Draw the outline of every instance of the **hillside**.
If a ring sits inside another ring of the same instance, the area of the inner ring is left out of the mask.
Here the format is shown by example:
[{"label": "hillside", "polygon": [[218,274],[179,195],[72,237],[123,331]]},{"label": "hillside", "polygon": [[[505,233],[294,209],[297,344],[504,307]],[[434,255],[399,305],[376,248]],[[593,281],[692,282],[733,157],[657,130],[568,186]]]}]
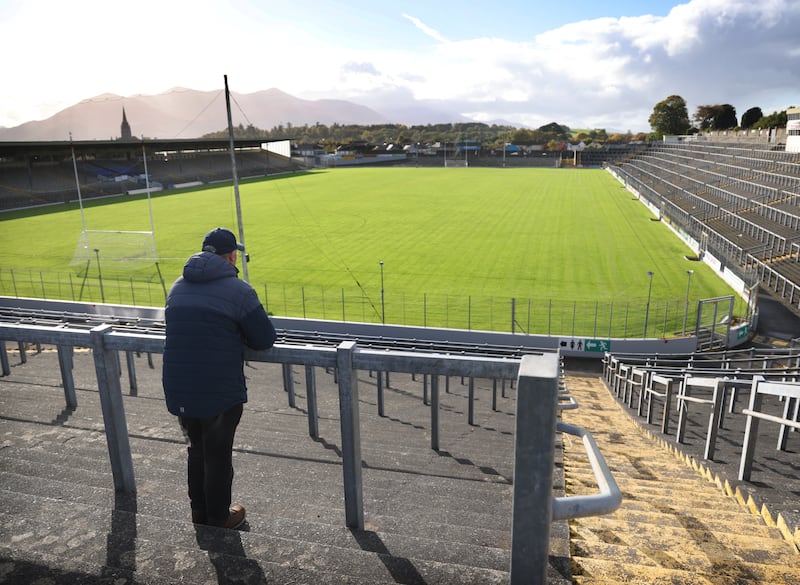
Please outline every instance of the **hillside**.
[{"label": "hillside", "polygon": [[[113,94],[102,94],[82,101],[44,120],[32,121],[10,128],[0,128],[0,141],[32,141],[65,140],[72,136],[74,140],[113,139],[120,136],[120,125],[124,108],[134,136],[165,139],[178,138],[195,138],[227,127],[224,90],[202,91],[183,88],[173,88],[158,95],[137,95],[126,97]],[[305,101],[274,88],[247,94],[231,92],[231,110],[234,124],[253,125],[260,128],[269,129],[279,125],[303,126],[317,124],[378,124],[390,121],[387,117],[370,108],[347,101],[326,99]]]}]

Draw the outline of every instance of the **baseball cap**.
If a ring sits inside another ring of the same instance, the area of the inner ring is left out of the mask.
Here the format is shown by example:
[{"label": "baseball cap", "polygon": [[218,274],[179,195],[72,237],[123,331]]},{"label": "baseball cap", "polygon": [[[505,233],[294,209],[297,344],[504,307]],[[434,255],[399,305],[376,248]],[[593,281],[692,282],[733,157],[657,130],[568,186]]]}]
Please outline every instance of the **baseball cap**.
[{"label": "baseball cap", "polygon": [[226,228],[218,227],[207,233],[203,241],[202,250],[220,255],[226,254],[236,250],[244,251],[244,245],[237,242],[234,233]]}]

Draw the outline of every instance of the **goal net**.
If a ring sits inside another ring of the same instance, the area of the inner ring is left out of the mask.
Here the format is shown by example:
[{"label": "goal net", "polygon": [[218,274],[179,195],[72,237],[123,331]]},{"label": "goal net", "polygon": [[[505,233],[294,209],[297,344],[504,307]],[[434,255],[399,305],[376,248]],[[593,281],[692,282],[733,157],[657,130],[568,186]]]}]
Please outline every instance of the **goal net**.
[{"label": "goal net", "polygon": [[120,231],[84,230],[79,236],[71,265],[80,267],[85,266],[90,262],[102,263],[102,271],[126,273],[144,268],[151,267],[158,261],[154,233],[150,231]]}]

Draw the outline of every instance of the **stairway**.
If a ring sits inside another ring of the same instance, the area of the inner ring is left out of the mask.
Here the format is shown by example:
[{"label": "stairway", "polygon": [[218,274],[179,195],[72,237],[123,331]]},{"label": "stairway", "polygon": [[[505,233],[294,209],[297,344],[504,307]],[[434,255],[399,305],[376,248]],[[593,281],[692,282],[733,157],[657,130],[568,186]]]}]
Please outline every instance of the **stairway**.
[{"label": "stairway", "polygon": [[[160,382],[160,356],[154,356],[155,369],[148,368],[145,355],[136,357],[138,395],[129,397],[125,374],[122,383],[137,489],[135,496],[115,495],[91,353],[78,350],[74,357],[78,408],[65,410],[55,350],[30,353],[24,365],[9,343],[12,372],[0,382],[0,584],[34,583],[99,585],[240,583],[333,584],[499,584],[508,582],[512,487],[514,400],[498,398],[498,412],[491,411],[491,381],[476,380],[475,426],[467,425],[467,386],[451,377],[449,394],[441,381],[440,452],[430,450],[429,408],[422,403],[422,376],[392,374],[385,395],[385,417],[378,417],[374,377],[359,371],[365,529],[361,532],[345,528],[337,389],[330,374],[318,369],[319,440],[308,437],[303,368],[295,368],[296,408],[289,408],[278,363],[247,365],[249,399],[234,445],[234,499],[247,507],[247,522],[239,532],[191,524],[185,485],[185,446],[176,420],[165,409]],[[568,539],[565,523],[560,538],[552,538],[551,583],[568,583]]]},{"label": "stairway", "polygon": [[[762,519],[723,494],[719,488],[647,436],[615,400],[600,378],[591,376],[570,376],[567,380],[568,389],[580,405],[580,409],[564,412],[564,420],[591,430],[623,493],[622,506],[611,515],[570,520],[571,546],[574,582],[578,585],[608,585],[621,583],[703,585],[750,585],[758,583],[773,585],[794,585],[800,582],[800,555],[795,547],[784,539],[777,528],[767,526]],[[564,437],[564,462],[567,495],[592,493],[597,489],[580,441]]]}]

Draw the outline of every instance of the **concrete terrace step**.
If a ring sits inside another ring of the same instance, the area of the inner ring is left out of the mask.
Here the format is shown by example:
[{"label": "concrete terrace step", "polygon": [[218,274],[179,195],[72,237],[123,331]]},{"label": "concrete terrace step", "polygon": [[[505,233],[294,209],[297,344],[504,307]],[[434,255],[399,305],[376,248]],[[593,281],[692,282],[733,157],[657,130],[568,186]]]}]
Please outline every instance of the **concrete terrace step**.
[{"label": "concrete terrace step", "polygon": [[[800,582],[800,556],[792,545],[781,538],[780,532],[746,510],[657,442],[638,430],[636,424],[611,395],[600,378],[586,376],[568,378],[570,390],[581,405],[580,409],[566,413],[564,419],[591,430],[623,493],[622,507],[613,514],[570,521],[574,582],[580,585],[603,585],[611,583],[751,584],[787,585]],[[589,493],[593,489],[583,447],[575,441],[565,441],[564,462],[567,495]]]},{"label": "concrete terrace step", "polygon": [[[76,352],[75,374],[79,407],[65,410],[55,351],[29,355],[28,364],[14,366],[11,376],[0,380],[0,522],[11,528],[0,531],[0,578],[1,583],[28,583],[27,575],[37,575],[54,583],[227,583],[246,573],[258,583],[439,583],[507,583],[510,537],[513,400],[505,399],[510,411],[492,413],[485,382],[476,394],[476,426],[466,425],[466,387],[451,379],[452,394],[442,393],[440,452],[430,450],[430,408],[422,403],[421,380],[394,374],[386,394],[387,417],[378,417],[373,383],[365,371],[360,374],[365,531],[345,529],[341,460],[339,452],[338,394],[331,375],[317,371],[321,439],[308,437],[303,370],[295,371],[297,408],[288,407],[279,365],[249,369],[251,398],[236,436],[234,498],[247,506],[248,520],[244,532],[209,529],[212,537],[200,537],[190,521],[185,482],[185,443],[175,418],[167,414],[160,385],[160,367],[150,371],[137,357],[138,396],[129,396],[124,373],[122,386],[137,485],[136,507],[127,511],[114,491],[91,354]],[[568,573],[568,532],[554,524],[552,575],[561,584]]]},{"label": "concrete terrace step", "polygon": [[[431,515],[425,511],[434,506],[438,522],[464,526],[480,526],[497,530],[508,530],[509,517],[486,511],[498,508],[510,509],[511,487],[499,485],[500,490],[474,489],[461,490],[460,484],[448,486],[448,482],[436,482],[428,478],[405,478],[401,475],[393,479],[373,481],[367,472],[364,484],[364,506],[368,512],[390,514]],[[278,474],[271,470],[267,479],[259,479],[259,475],[248,470],[248,481],[239,483],[233,492],[254,508],[281,509],[289,503],[295,506],[306,506],[339,511],[337,522],[344,516],[342,497],[341,471],[334,470],[333,477],[321,483],[318,476],[310,477],[307,473],[303,476],[306,483],[284,468]],[[47,462],[48,453],[37,453],[9,447],[4,452],[3,465],[0,474],[4,485],[29,484],[33,494],[38,494],[57,479],[54,491],[82,486],[90,493],[95,490],[109,490],[114,486],[109,473],[75,467],[75,458],[59,463]],[[180,505],[180,509],[185,508],[185,480],[182,466],[177,465],[172,469],[159,470],[154,476],[148,465],[139,478],[139,492],[168,495]],[[293,476],[296,482],[276,478],[288,478]]]},{"label": "concrete terrace step", "polygon": [[[309,449],[315,449],[332,460],[338,459],[338,421],[326,421],[321,424],[321,437],[316,444],[307,436],[307,424],[304,417],[251,411],[249,405],[236,439],[244,450],[254,449],[256,444],[279,445],[283,451],[289,450],[301,456],[308,456]],[[408,465],[409,460],[413,463],[421,457],[431,458],[428,433],[415,430],[408,432],[403,428],[395,429],[383,419],[372,421],[369,416],[362,415],[362,434],[365,438],[362,452],[368,466],[373,458],[387,459],[399,465]],[[97,417],[99,413],[99,398],[93,394],[88,401],[84,393],[80,406],[74,411],[42,409],[42,395],[33,398],[29,388],[15,390],[4,405],[4,412],[13,411],[15,419],[35,421],[50,427],[59,416],[65,427],[74,426],[103,433],[102,423]],[[468,465],[472,458],[485,458],[505,470],[510,470],[511,458],[510,439],[506,457],[498,457],[499,451],[486,446],[488,430],[450,422],[445,419],[441,434],[442,454],[447,455],[465,471],[482,467],[495,476],[502,472],[485,465]],[[176,420],[164,410],[163,401],[154,405],[153,401],[140,398],[126,398],[126,412],[131,440],[143,438],[183,441]],[[372,426],[382,423],[384,429],[370,433]],[[442,458],[437,465],[447,465],[447,459]],[[58,402],[59,398],[48,397]]]},{"label": "concrete terrace step", "polygon": [[[461,461],[444,452],[434,453],[428,447],[407,460],[407,466],[399,465],[396,460],[386,461],[385,457],[365,457],[366,476],[370,489],[386,489],[397,491],[412,478],[416,490],[423,490],[427,497],[436,497],[437,491],[450,498],[463,499],[462,506],[468,506],[471,500],[499,502],[507,500],[508,481],[484,468],[478,468],[469,462]],[[341,485],[340,459],[305,437],[305,449],[311,450],[300,454],[288,453],[270,444],[270,450],[261,451],[235,448],[235,463],[249,480],[267,486],[278,474],[285,489],[302,489],[308,485],[308,473],[313,473],[317,481],[327,478],[326,482],[338,493]],[[4,436],[1,444],[17,457],[50,465],[62,465],[69,460],[71,467],[87,467],[93,473],[109,471],[104,435],[97,432],[88,439],[77,430],[64,426],[42,432],[23,433]],[[184,446],[176,440],[134,436],[131,440],[136,475],[146,480],[154,476],[173,473],[178,470],[183,474],[184,458]],[[449,492],[448,484],[470,478],[455,495]],[[100,478],[100,482],[106,481],[110,486],[110,478]]]},{"label": "concrete terrace step", "polygon": [[[375,574],[374,555],[387,555],[414,560],[417,565],[421,561],[437,566],[448,563],[466,575],[473,568],[477,573],[506,572],[509,563],[508,551],[502,549],[442,543],[432,540],[370,531],[354,532],[342,527],[309,523],[291,523],[284,521],[271,527],[279,535],[261,531],[251,522],[238,535],[247,556],[256,556],[290,567],[298,557],[311,556],[319,569],[324,569],[327,563],[348,565],[349,570],[342,573],[352,575]],[[207,527],[197,528],[189,522],[168,519],[169,508],[165,508],[159,516],[116,509],[109,515],[107,510],[86,505],[68,503],[40,497],[37,501],[38,516],[21,519],[0,544],[7,547],[28,540],[28,550],[64,554],[77,547],[103,554],[101,542],[91,543],[94,539],[107,538],[109,532],[115,532],[115,538],[126,538],[138,547],[145,543],[163,543],[164,550],[156,554],[177,559],[196,547],[199,530],[217,539],[230,540],[237,537],[229,531]],[[24,497],[11,495],[9,503],[3,502],[0,519],[12,523],[18,506],[25,506]],[[470,558],[470,567],[461,565],[459,559]],[[169,529],[169,542],[164,542],[165,526]]]},{"label": "concrete terrace step", "polygon": [[[363,450],[365,454],[375,447],[388,451],[396,446],[401,453],[410,449],[401,438],[413,437],[411,445],[416,444],[425,449],[429,447],[429,408],[419,399],[402,396],[402,400],[410,403],[395,406],[403,408],[403,420],[392,415],[392,396],[387,396],[387,417],[378,417],[362,404],[362,427],[367,434],[374,425],[380,425],[380,430],[364,442]],[[251,432],[259,435],[259,441],[265,432],[282,441],[294,436],[307,436],[307,423],[303,403],[294,410],[285,405],[286,398],[279,390],[269,393],[268,411],[254,397],[257,393],[250,390],[251,399],[237,435],[243,443],[251,443]],[[79,407],[74,411],[65,410],[59,389],[17,384],[13,400],[18,417],[49,423],[58,418],[69,421],[82,414],[99,425],[100,405],[96,391],[78,390]],[[162,396],[143,396],[124,398],[130,433],[152,435],[155,428],[177,433],[177,423],[166,411]],[[446,448],[462,443],[467,436],[494,432],[506,437],[509,447],[513,430],[513,418],[504,413],[493,413],[484,416],[484,420],[493,414],[493,426],[467,426],[464,417],[447,410],[447,402],[443,400],[440,435],[442,446]],[[328,441],[338,442],[338,402],[332,410],[320,405],[320,435]],[[498,456],[485,446],[485,441],[475,440],[471,446],[472,452]],[[42,412],[42,400],[52,401],[53,407]],[[510,467],[510,450],[504,461],[504,467]],[[505,423],[505,429],[498,427],[498,423]],[[258,400],[265,401],[265,396],[257,396]],[[264,421],[260,415],[269,417]],[[478,424],[483,424],[478,415]]]},{"label": "concrete terrace step", "polygon": [[[781,564],[787,560],[786,550],[782,547],[775,547],[775,540],[780,537],[773,532],[764,534],[752,533],[748,530],[743,535],[736,531],[739,524],[731,523],[726,526],[712,526],[687,518],[683,526],[659,526],[657,531],[652,527],[638,525],[632,532],[620,522],[612,522],[589,529],[575,524],[572,533],[573,549],[580,547],[584,553],[579,556],[603,558],[616,555],[610,551],[591,553],[592,549],[601,551],[607,546],[619,546],[633,548],[645,551],[657,550],[666,556],[693,558],[709,558],[715,556],[736,558],[749,562],[765,564]],[[690,541],[703,543],[701,547],[688,546],[666,552],[664,542],[679,542],[687,537],[687,531]],[[703,564],[699,561],[687,561],[686,569]]]},{"label": "concrete terrace step", "polygon": [[[722,583],[736,585],[765,584],[796,584],[800,578],[797,569],[786,565],[776,565],[766,566],[743,562],[736,559],[721,560],[708,571],[700,568],[677,570],[662,566],[660,558],[652,558],[650,564],[638,563],[643,557],[638,557],[631,562],[623,563],[617,560],[590,558],[581,559],[580,566],[573,574],[575,585],[599,585],[627,583],[654,585],[716,585]],[[669,557],[665,563],[672,562]]]}]

